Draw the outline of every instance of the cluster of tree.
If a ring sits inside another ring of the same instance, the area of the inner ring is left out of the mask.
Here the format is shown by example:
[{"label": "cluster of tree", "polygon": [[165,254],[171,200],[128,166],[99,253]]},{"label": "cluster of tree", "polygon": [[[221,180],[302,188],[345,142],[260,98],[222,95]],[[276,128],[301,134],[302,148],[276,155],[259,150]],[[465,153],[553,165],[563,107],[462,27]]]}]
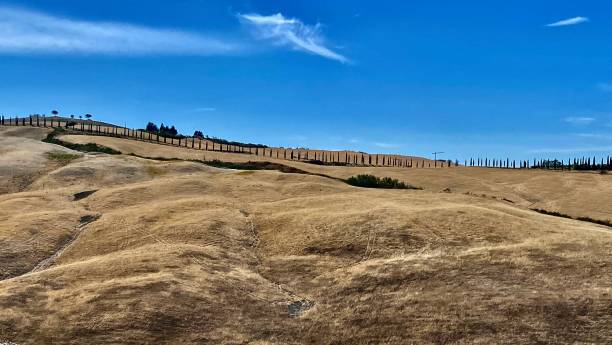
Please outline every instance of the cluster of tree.
[{"label": "cluster of tree", "polygon": [[239,146],[250,148],[268,148],[268,146],[262,144],[244,143],[236,141],[230,141],[223,139],[222,139],[215,137],[210,137],[206,136],[205,138],[210,141],[215,143],[228,145]]},{"label": "cluster of tree", "polygon": [[421,189],[408,184],[392,178],[388,177],[380,178],[373,175],[365,174],[354,176],[349,177],[346,181],[350,185],[368,188],[375,188],[398,189]]},{"label": "cluster of tree", "polygon": [[170,138],[184,138],[184,136],[179,134],[177,129],[176,129],[174,125],[170,126],[166,126],[162,122],[159,127],[153,123],[152,122],[148,122],[147,127],[146,125],[145,131],[152,133],[158,134],[158,135]]},{"label": "cluster of tree", "polygon": [[552,160],[542,160],[538,161],[534,160],[532,168],[553,169],[585,170],[608,170],[612,169],[612,157],[608,156],[607,158],[601,158],[598,162],[596,157],[586,157],[570,159],[565,163],[556,159]]},{"label": "cluster of tree", "polygon": [[565,160],[551,159],[541,159],[539,160],[533,159],[533,163],[528,160],[518,161],[506,159],[495,159],[481,158],[466,160],[464,166],[492,167],[505,168],[521,168],[561,170],[612,170],[612,157],[608,156],[609,157],[597,159],[596,157],[585,157]]},{"label": "cluster of tree", "polygon": [[[157,134],[164,137],[181,139],[187,137],[179,133],[177,129],[173,126],[166,126],[162,123],[159,127],[155,124],[149,121],[144,131]],[[192,137],[200,139],[206,139],[212,142],[219,144],[229,145],[236,146],[241,146],[247,148],[268,148],[268,146],[260,144],[246,143],[235,141],[231,141],[214,137],[209,137],[208,135],[204,135],[201,130],[195,130]]]}]

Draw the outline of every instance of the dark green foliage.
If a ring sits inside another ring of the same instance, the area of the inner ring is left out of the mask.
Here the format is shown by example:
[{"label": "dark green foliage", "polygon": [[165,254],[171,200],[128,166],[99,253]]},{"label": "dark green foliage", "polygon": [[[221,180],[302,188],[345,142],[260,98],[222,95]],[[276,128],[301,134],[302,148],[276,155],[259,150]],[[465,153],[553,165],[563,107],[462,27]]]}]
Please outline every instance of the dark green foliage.
[{"label": "dark green foliage", "polygon": [[178,132],[174,125],[173,125],[170,127],[166,126],[162,123],[160,126],[159,131],[159,135],[160,135],[173,138],[176,137],[178,137]]},{"label": "dark green foliage", "polygon": [[579,217],[575,218],[569,215],[560,213],[561,212],[554,211],[550,211],[542,209],[531,209],[534,211],[544,214],[559,217],[578,220],[597,224],[612,227],[612,221],[608,220],[601,220],[595,219],[588,217]]},{"label": "dark green foliage", "polygon": [[395,179],[388,177],[380,178],[372,175],[364,174],[360,174],[362,175],[353,176],[347,179],[346,182],[351,185],[360,187],[371,188],[399,189],[420,189],[422,188],[415,187]]},{"label": "dark green foliage", "polygon": [[79,144],[71,143],[60,140],[55,137],[65,131],[58,127],[48,134],[46,138],[41,141],[45,142],[58,145],[77,151],[84,152],[98,152],[110,154],[120,154],[122,153],[111,148],[95,144],[96,143]]},{"label": "dark green foliage", "polygon": [[540,213],[553,216],[565,218],[572,219],[572,217],[568,215],[560,213],[556,211],[550,211],[542,209],[532,209],[532,210],[537,212]]},{"label": "dark green foliage", "polygon": [[153,123],[152,122],[148,122],[148,123],[145,130],[148,132],[154,133],[158,133],[159,132],[159,128]]},{"label": "dark green foliage", "polygon": [[204,136],[202,132],[203,131],[195,130],[193,136],[193,137],[201,139],[205,138],[204,137]]},{"label": "dark green foliage", "polygon": [[595,219],[588,217],[578,217],[577,220],[589,222],[593,223],[610,227],[612,227],[612,221],[606,220],[601,220]]},{"label": "dark green foliage", "polygon": [[327,161],[327,162],[319,160],[309,160],[304,162],[307,163],[317,165],[336,166],[347,166],[347,163],[341,162],[335,162]]},{"label": "dark green foliage", "polygon": [[212,142],[217,143],[223,145],[229,145],[240,146],[250,148],[268,148],[268,146],[266,145],[260,144],[246,143],[235,141],[229,141],[227,140],[214,137],[206,137],[206,139]]}]

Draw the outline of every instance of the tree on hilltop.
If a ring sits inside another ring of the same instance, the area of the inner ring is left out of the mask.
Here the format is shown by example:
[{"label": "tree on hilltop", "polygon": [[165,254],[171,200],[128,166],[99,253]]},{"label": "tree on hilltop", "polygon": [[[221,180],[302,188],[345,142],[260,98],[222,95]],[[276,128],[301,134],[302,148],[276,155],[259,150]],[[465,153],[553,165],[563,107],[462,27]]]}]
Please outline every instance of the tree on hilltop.
[{"label": "tree on hilltop", "polygon": [[[148,122],[147,126],[146,127],[146,131],[149,132],[155,133],[159,132],[158,126],[151,122]],[[163,127],[163,124],[162,125]]]}]

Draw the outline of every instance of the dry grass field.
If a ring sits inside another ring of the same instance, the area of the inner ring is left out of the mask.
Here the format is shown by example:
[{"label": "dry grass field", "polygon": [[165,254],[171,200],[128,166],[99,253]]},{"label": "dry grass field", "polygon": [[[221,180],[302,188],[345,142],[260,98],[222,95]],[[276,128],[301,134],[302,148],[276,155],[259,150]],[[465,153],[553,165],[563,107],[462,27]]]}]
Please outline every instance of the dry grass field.
[{"label": "dry grass field", "polygon": [[[424,190],[387,190],[352,187],[336,179],[305,174],[220,169],[189,161],[163,161],[126,155],[82,154],[39,141],[45,130],[0,128],[1,189],[0,194],[0,340],[20,344],[559,344],[612,344],[612,228],[590,223],[540,214],[529,209],[536,207],[600,219],[612,219],[612,176],[586,173],[457,168],[431,169],[330,167],[278,160],[306,171],[344,178],[361,172],[398,178]],[[198,151],[121,139],[80,136],[63,136],[67,142],[94,142],[139,156],[233,161],[264,160],[250,155]]]}]

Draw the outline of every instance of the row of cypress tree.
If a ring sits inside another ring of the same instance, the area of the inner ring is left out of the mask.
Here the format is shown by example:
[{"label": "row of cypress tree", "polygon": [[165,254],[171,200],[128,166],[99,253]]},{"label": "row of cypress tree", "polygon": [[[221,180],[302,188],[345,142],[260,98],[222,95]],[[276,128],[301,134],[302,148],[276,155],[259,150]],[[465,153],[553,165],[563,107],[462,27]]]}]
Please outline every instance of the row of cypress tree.
[{"label": "row of cypress tree", "polygon": [[[65,120],[63,126],[58,118],[52,117],[48,119],[44,116],[33,115],[28,117],[17,118],[6,118],[0,115],[0,124],[5,125],[55,127],[64,126],[77,130],[93,132],[102,134],[128,137],[205,150],[254,154],[260,156],[305,161],[315,164],[328,165],[385,166],[414,168],[459,166],[459,161],[443,160],[432,161],[428,160],[417,160],[407,157],[361,153],[354,153],[335,151],[317,151],[305,149],[277,148],[269,148],[263,145],[244,144],[204,138],[201,131],[196,131],[193,137],[186,137],[179,134],[175,126],[166,126],[162,123],[159,128],[150,121],[144,130],[129,129],[120,127],[105,128],[91,123],[69,121]],[[595,157],[583,157],[564,160],[552,159],[514,160],[507,159],[472,158],[463,162],[465,167],[477,167],[564,170],[612,170],[612,156],[599,158]],[[196,148],[196,140],[199,141]]]}]

